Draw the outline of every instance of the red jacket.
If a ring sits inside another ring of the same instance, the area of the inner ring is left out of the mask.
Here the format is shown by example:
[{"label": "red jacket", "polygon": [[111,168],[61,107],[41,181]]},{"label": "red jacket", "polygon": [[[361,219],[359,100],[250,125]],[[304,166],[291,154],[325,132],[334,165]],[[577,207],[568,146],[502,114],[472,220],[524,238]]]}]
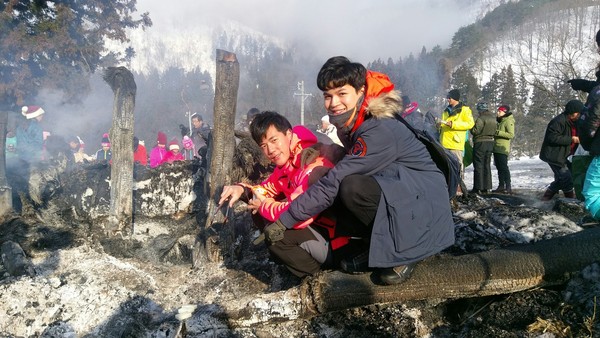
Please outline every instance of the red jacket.
[{"label": "red jacket", "polygon": [[134,153],[134,162],[137,162],[144,166],[146,166],[148,161],[148,158],[146,149],[144,145],[139,144],[136,151]]},{"label": "red jacket", "polygon": [[[333,168],[334,164],[327,159],[319,155],[316,159],[302,167],[301,164],[301,155],[303,150],[317,143],[317,138],[310,130],[303,126],[297,126],[292,129],[293,133],[290,149],[290,158],[286,164],[280,167],[275,168],[272,174],[263,182],[260,185],[252,187],[253,191],[262,188],[263,195],[267,197],[261,204],[259,208],[260,215],[269,221],[274,222],[279,218],[280,214],[287,210],[291,202],[298,196],[306,191],[309,186],[309,177],[314,168],[321,167]],[[317,220],[316,224],[329,230],[330,239],[334,237],[336,221],[315,215],[309,219],[295,225],[293,229],[302,229]],[[343,237],[332,242],[332,248],[335,249],[346,244],[349,238]],[[287,197],[284,201],[278,201],[273,198],[282,193]]]}]

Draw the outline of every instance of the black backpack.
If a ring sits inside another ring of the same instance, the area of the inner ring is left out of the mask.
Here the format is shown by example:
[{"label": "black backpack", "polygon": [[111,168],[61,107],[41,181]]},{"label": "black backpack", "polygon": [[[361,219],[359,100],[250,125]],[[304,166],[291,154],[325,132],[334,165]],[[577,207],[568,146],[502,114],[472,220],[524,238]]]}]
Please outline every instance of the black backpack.
[{"label": "black backpack", "polygon": [[467,190],[460,176],[460,164],[456,156],[443,147],[427,130],[417,130],[398,114],[395,114],[396,118],[400,121],[410,130],[411,130],[418,140],[422,142],[426,147],[431,157],[437,166],[445,176],[448,187],[449,198],[453,198],[456,194],[459,184],[463,192]]}]

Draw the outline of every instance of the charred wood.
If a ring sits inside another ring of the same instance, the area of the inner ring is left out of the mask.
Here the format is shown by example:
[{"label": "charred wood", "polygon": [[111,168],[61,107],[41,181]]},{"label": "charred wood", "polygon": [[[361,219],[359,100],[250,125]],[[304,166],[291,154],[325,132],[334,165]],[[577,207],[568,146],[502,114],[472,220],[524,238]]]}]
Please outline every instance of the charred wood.
[{"label": "charred wood", "polygon": [[224,310],[233,326],[247,326],[266,321],[308,318],[324,313],[373,304],[398,303],[430,299],[452,299],[487,296],[512,293],[545,286],[560,285],[566,282],[572,274],[577,272],[600,259],[600,228],[594,228],[573,234],[529,244],[519,245],[473,254],[459,256],[441,255],[427,259],[418,264],[409,280],[399,285],[393,286],[378,285],[374,274],[351,275],[338,272],[324,272],[306,280],[298,287],[248,300],[244,308]]},{"label": "charred wood", "polygon": [[5,152],[6,148],[6,140],[8,117],[8,112],[4,111],[0,111],[0,135],[3,135],[0,138],[0,216],[6,215],[12,212],[12,188],[8,184],[6,176],[6,156]]},{"label": "charred wood", "polygon": [[133,146],[134,114],[136,86],[132,73],[126,67],[109,67],[104,74],[104,79],[110,86],[114,93],[115,97],[113,108],[113,122],[110,133],[112,149],[111,190],[109,224],[114,232],[120,232],[128,230],[133,234],[133,229],[126,229],[133,226],[132,218],[133,212]]},{"label": "charred wood", "polygon": [[232,183],[231,176],[235,145],[235,141],[232,128],[235,124],[235,116],[237,101],[237,95],[239,83],[239,65],[236,54],[222,50],[217,50],[216,61],[215,93],[214,108],[214,126],[207,156],[209,172],[206,180],[207,186],[206,193],[208,197],[207,212],[208,217],[204,228],[199,235],[194,251],[194,266],[198,266],[201,261],[208,261],[221,260],[220,247],[226,246],[234,240],[226,232],[219,235],[215,234],[210,231],[211,226],[217,221],[223,222],[227,216],[223,214],[218,214],[218,208],[217,203],[223,185]]}]

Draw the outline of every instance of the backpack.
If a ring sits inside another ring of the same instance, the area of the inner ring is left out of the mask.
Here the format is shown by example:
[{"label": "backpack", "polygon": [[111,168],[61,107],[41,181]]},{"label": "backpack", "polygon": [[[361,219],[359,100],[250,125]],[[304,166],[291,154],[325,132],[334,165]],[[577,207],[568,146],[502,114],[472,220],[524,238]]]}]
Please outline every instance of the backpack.
[{"label": "backpack", "polygon": [[397,114],[396,113],[396,118],[406,126],[415,135],[418,140],[424,144],[436,165],[445,176],[450,199],[456,196],[457,189],[460,185],[463,192],[467,190],[461,178],[460,171],[461,166],[456,156],[443,147],[427,130],[419,130],[410,125],[404,118]]}]

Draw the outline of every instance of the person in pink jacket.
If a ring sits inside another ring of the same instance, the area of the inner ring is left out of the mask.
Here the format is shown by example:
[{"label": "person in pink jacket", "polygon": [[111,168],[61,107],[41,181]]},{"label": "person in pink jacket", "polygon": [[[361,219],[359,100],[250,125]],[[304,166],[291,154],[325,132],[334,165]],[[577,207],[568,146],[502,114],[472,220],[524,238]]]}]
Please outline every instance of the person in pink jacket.
[{"label": "person in pink jacket", "polygon": [[185,160],[183,155],[180,151],[180,147],[178,142],[177,139],[173,138],[169,143],[169,147],[168,145],[169,150],[166,155],[164,161],[168,163],[172,163],[176,161],[181,161]]},{"label": "person in pink jacket", "polygon": [[150,167],[155,168],[163,163],[168,152],[166,148],[167,138],[166,134],[162,132],[158,132],[157,141],[157,145],[151,150],[150,157]]},{"label": "person in pink jacket", "polygon": [[[241,198],[247,201],[249,210],[258,214],[269,223],[276,221],[281,213],[286,210],[291,202],[334,165],[331,161],[320,155],[316,149],[310,147],[317,143],[317,137],[307,128],[303,126],[292,127],[288,120],[278,113],[266,111],[257,115],[250,126],[252,137],[259,145],[265,155],[276,167],[271,175],[261,184],[254,186],[241,183],[224,187],[219,204],[227,203],[231,206]],[[267,244],[270,251],[283,262],[292,273],[300,277],[317,273],[324,266],[328,266],[333,263],[332,250],[340,248],[349,242],[349,237],[335,238],[335,221],[326,217],[322,213],[296,225],[282,234],[284,239]],[[282,194],[286,197],[282,200],[277,198]]]}]

